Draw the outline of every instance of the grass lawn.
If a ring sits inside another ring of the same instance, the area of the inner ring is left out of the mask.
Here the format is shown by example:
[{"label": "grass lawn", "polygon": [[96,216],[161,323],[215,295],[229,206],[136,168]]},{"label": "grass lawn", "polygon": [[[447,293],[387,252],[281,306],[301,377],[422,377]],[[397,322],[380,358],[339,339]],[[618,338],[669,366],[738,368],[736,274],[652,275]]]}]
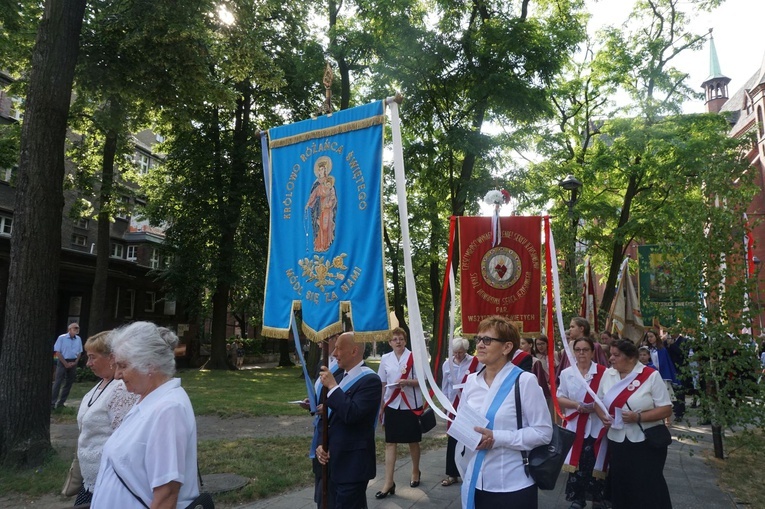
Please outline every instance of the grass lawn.
[{"label": "grass lawn", "polygon": [[[223,418],[234,417],[254,417],[268,415],[305,415],[305,411],[294,405],[287,405],[286,402],[304,398],[306,393],[305,383],[301,377],[302,371],[299,366],[282,368],[254,369],[235,371],[215,371],[183,370],[175,375],[181,378],[183,387],[189,395],[196,415],[216,415]],[[76,422],[77,408],[66,407],[53,412],[51,421],[57,423]],[[82,382],[73,384],[69,399],[80,399],[94,386],[96,382]]]},{"label": "grass lawn", "polygon": [[736,502],[754,508],[765,508],[765,493],[762,488],[765,481],[765,472],[760,466],[765,463],[765,435],[762,429],[739,432],[732,436],[726,435],[724,444],[726,455],[726,460],[720,460],[710,456],[710,462],[720,471],[720,482],[727,490],[735,495]]},{"label": "grass lawn", "polygon": [[[214,496],[216,502],[241,503],[269,497],[294,489],[313,485],[314,479],[310,459],[306,456],[312,437],[287,438],[282,436],[268,439],[251,439],[199,441],[200,468],[202,472],[233,472],[248,478],[250,483],[240,490]],[[447,438],[425,436],[421,445],[423,452],[445,446]],[[377,437],[376,442],[377,463],[383,463],[385,445],[382,437]],[[399,458],[408,456],[409,452],[407,445],[401,443],[396,450]]]},{"label": "grass lawn", "polygon": [[[288,367],[234,371],[208,371],[188,370],[178,373],[187,392],[197,415],[216,415],[223,418],[242,417],[305,415],[305,410],[285,402],[304,398],[306,391],[300,367]],[[217,440],[199,440],[199,460],[202,473],[219,472],[235,472],[250,479],[249,485],[239,491],[217,497],[222,501],[237,502],[268,497],[297,487],[310,485],[313,481],[310,462],[307,457],[311,436],[288,438]],[[32,497],[59,491],[71,461],[69,455],[53,453],[46,463],[37,469],[25,470],[0,469],[0,493],[18,492]],[[67,407],[52,412],[51,423],[76,423],[77,408]],[[80,399],[93,386],[94,382],[74,383],[69,399]],[[444,446],[446,439],[426,437],[423,442],[423,450]],[[382,462],[384,457],[384,444],[378,439],[378,461]],[[406,446],[399,446],[399,455],[409,454]],[[377,369],[378,362],[369,362],[371,369]]]}]

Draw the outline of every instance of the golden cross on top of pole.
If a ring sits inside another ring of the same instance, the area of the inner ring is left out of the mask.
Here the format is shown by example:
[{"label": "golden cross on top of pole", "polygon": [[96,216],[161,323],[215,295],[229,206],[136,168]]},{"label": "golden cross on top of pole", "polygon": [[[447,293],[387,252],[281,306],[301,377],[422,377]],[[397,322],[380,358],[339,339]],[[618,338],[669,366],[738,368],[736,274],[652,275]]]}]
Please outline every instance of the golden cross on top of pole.
[{"label": "golden cross on top of pole", "polygon": [[331,89],[333,81],[334,76],[332,68],[329,62],[326,62],[326,64],[322,81],[325,88],[325,100],[316,115],[331,114],[333,110],[331,101],[332,95]]}]

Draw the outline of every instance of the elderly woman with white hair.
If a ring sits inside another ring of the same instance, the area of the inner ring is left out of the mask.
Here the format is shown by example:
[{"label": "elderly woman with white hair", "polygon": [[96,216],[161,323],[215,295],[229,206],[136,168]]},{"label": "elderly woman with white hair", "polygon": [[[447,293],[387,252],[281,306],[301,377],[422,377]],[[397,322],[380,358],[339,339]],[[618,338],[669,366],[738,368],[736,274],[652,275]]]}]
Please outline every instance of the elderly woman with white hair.
[{"label": "elderly woman with white hair", "polygon": [[[476,372],[482,365],[477,358],[468,354],[469,344],[467,339],[460,337],[455,337],[451,343],[452,356],[444,362],[442,369],[442,380],[441,387],[445,396],[452,402],[452,406],[456,409],[459,405],[463,386],[469,374]],[[445,487],[453,484],[459,480],[459,472],[454,458],[457,440],[448,435],[446,459],[446,476],[440,484]]]},{"label": "elderly woman with white hair", "polygon": [[175,370],[174,350],[178,342],[177,336],[171,331],[148,322],[137,322],[113,331],[111,343],[115,366],[115,378],[122,380],[129,391],[139,396],[138,401],[104,445],[91,508],[96,509],[166,509],[179,509],[187,507],[199,494],[197,475],[197,439],[195,418],[189,398],[180,385],[180,379],[173,377]]}]

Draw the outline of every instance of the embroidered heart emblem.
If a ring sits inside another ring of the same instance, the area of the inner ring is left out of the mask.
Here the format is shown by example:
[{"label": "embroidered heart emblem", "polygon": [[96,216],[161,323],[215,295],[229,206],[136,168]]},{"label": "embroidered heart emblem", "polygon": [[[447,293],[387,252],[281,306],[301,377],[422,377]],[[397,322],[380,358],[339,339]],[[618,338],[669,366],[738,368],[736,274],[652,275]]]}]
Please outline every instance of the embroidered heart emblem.
[{"label": "embroidered heart emblem", "polygon": [[495,269],[501,280],[502,277],[503,278],[507,271],[507,267],[503,264],[496,264]]}]

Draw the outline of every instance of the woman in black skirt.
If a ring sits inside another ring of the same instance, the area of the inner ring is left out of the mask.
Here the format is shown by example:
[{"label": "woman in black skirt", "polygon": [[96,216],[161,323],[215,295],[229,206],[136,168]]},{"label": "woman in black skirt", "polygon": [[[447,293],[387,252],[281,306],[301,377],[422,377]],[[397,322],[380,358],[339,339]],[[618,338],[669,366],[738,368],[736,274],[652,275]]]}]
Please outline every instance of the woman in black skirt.
[{"label": "woman in black skirt", "polygon": [[419,487],[421,475],[419,467],[420,455],[420,444],[422,437],[417,410],[422,410],[422,397],[414,371],[412,353],[406,346],[407,336],[403,329],[397,328],[392,331],[392,337],[389,343],[393,351],[384,355],[381,359],[378,374],[382,383],[383,402],[380,413],[380,418],[384,425],[386,446],[385,461],[386,478],[383,489],[377,492],[375,498],[381,499],[394,494],[396,486],[393,478],[395,467],[397,443],[408,443],[413,464],[410,487]]}]

